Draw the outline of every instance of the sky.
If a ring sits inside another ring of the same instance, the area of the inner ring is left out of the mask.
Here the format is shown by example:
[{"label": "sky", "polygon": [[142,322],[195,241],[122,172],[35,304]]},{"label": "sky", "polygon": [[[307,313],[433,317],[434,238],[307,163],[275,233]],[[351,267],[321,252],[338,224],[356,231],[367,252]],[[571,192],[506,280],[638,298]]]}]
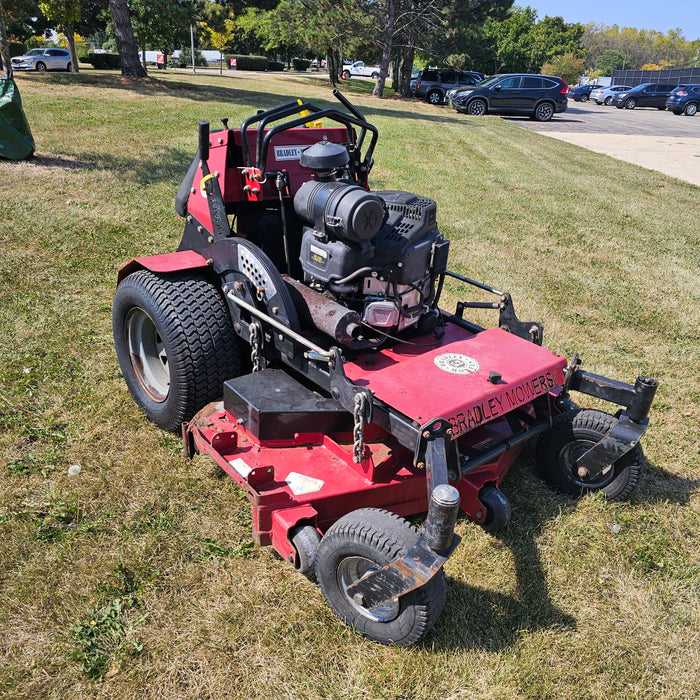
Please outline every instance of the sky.
[{"label": "sky", "polygon": [[609,26],[615,25],[654,30],[664,33],[671,29],[680,28],[688,41],[700,39],[700,0],[586,0],[582,1],[546,0],[516,0],[515,4],[522,7],[529,6],[536,10],[540,20],[547,16],[562,16],[565,22],[586,24],[592,22]]}]

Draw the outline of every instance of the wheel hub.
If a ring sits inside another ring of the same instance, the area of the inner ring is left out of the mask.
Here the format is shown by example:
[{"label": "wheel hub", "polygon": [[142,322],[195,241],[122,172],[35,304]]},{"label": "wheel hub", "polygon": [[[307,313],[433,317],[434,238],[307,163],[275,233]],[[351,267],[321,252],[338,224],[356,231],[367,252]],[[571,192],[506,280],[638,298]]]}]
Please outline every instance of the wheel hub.
[{"label": "wheel hub", "polygon": [[595,484],[597,486],[608,484],[613,473],[613,465],[607,466],[594,480],[588,479],[589,471],[585,467],[577,468],[577,461],[596,444],[594,441],[582,440],[569,443],[562,448],[559,455],[559,462],[563,470],[569,475],[576,478],[577,483],[582,486],[590,486]]},{"label": "wheel hub", "polygon": [[347,590],[351,585],[369,573],[380,568],[372,561],[362,556],[351,556],[342,560],[337,569],[338,584],[350,605],[364,617],[377,622],[389,622],[398,616],[400,609],[400,604],[397,598],[370,611],[363,606],[362,596],[349,596]]},{"label": "wheel hub", "polygon": [[134,308],[129,313],[126,319],[125,326],[128,347],[131,360],[137,380],[149,397],[159,403],[165,401],[168,395],[170,387],[170,374],[167,355],[162,338],[152,319],[143,309]]}]

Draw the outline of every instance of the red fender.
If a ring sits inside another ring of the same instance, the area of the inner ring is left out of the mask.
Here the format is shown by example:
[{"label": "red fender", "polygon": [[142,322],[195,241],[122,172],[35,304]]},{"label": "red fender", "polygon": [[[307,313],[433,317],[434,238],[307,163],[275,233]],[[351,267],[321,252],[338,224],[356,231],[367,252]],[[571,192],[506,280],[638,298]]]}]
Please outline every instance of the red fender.
[{"label": "red fender", "polygon": [[139,269],[146,269],[158,273],[166,273],[208,267],[207,260],[197,252],[188,250],[171,253],[137,258],[130,261],[119,270],[117,284],[119,284],[125,277]]}]

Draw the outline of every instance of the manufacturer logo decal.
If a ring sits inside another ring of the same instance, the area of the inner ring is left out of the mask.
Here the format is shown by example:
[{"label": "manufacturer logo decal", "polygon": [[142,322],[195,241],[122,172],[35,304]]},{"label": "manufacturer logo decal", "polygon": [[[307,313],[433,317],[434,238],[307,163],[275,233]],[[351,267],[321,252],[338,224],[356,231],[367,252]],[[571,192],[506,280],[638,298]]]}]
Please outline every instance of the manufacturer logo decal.
[{"label": "manufacturer logo decal", "polygon": [[463,354],[455,353],[445,353],[436,357],[434,361],[435,365],[440,369],[448,373],[462,375],[473,373],[478,371],[480,367],[479,363],[475,359]]},{"label": "manufacturer logo decal", "polygon": [[309,146],[303,145],[297,146],[291,145],[289,146],[278,146],[274,148],[274,156],[276,161],[295,160],[299,160],[302,152]]}]

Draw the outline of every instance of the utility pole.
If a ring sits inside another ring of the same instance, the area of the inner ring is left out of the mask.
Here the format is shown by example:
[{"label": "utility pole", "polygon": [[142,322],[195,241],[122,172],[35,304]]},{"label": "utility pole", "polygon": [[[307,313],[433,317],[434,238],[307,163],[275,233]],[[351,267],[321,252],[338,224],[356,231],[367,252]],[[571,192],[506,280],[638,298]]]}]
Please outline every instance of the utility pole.
[{"label": "utility pole", "polygon": [[191,23],[190,28],[191,48],[192,70],[193,74],[197,73],[196,72],[195,65],[195,60],[194,37],[193,26]]}]

